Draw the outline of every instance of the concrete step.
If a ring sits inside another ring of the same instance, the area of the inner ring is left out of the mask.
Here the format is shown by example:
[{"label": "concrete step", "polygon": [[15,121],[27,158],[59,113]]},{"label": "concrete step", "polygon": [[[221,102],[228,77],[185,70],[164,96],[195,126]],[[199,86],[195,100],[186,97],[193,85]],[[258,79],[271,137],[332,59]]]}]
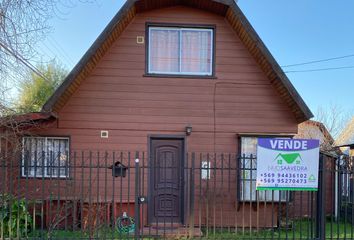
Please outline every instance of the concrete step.
[{"label": "concrete step", "polygon": [[187,227],[171,227],[171,225],[168,227],[167,223],[165,228],[162,226],[158,226],[144,227],[143,232],[143,236],[146,237],[161,237],[169,239],[175,239],[191,237],[200,237],[203,235],[201,230],[199,228],[195,228],[191,229]]}]

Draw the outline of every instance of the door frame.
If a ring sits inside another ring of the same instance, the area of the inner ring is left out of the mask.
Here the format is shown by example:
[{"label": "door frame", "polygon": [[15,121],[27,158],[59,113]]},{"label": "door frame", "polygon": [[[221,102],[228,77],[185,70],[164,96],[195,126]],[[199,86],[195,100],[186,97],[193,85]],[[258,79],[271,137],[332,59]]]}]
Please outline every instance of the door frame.
[{"label": "door frame", "polygon": [[147,188],[148,192],[147,215],[147,221],[148,225],[152,225],[152,217],[151,210],[154,203],[152,199],[152,192],[151,188],[153,183],[151,172],[151,165],[152,167],[151,160],[152,162],[151,153],[151,149],[152,143],[151,145],[152,140],[182,140],[183,142],[182,157],[181,161],[183,162],[183,174],[182,187],[181,191],[183,200],[181,203],[182,209],[180,210],[181,216],[181,220],[182,220],[181,224],[185,225],[187,216],[187,193],[188,187],[185,185],[188,184],[186,180],[188,176],[187,177],[188,172],[187,167],[188,165],[186,157],[187,150],[186,137],[185,135],[152,134],[148,136],[148,149],[147,153],[148,159],[148,186]]}]

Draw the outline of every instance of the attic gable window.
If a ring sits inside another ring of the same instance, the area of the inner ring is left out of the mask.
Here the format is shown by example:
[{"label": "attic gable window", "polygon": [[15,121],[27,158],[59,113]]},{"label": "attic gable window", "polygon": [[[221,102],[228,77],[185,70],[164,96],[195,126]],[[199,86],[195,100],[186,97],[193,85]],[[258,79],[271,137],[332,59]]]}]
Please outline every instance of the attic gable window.
[{"label": "attic gable window", "polygon": [[205,76],[213,76],[213,53],[214,29],[210,28],[194,28],[190,27],[186,28],[182,27],[162,27],[148,26],[148,59],[147,68],[148,74],[188,75]]}]

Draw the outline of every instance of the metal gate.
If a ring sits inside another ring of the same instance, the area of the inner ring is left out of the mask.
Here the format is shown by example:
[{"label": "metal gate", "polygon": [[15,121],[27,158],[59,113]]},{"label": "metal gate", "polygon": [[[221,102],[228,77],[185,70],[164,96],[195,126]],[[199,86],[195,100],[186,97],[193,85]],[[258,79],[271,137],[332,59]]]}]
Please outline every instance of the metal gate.
[{"label": "metal gate", "polygon": [[[255,191],[257,160],[254,156],[240,156],[234,153],[185,153],[179,161],[183,163],[177,172],[173,162],[173,155],[164,155],[160,158],[172,162],[168,164],[151,164],[151,158],[144,152],[116,152],[112,151],[100,152],[89,151],[73,152],[33,152],[2,153],[0,165],[0,238],[55,239],[128,239],[174,238],[249,239],[354,239],[353,159],[322,154],[320,158],[319,187],[318,192],[288,191]],[[168,209],[172,207],[181,213],[182,221],[176,221],[175,211],[166,211],[162,214],[156,214],[155,221],[149,221],[149,214],[153,214],[154,209]],[[155,186],[148,181],[155,178],[164,181],[164,187],[154,195],[149,195]],[[179,199],[173,198],[175,189],[183,189]],[[172,201],[183,201],[182,205]],[[170,177],[174,174],[179,174],[176,178]]]}]

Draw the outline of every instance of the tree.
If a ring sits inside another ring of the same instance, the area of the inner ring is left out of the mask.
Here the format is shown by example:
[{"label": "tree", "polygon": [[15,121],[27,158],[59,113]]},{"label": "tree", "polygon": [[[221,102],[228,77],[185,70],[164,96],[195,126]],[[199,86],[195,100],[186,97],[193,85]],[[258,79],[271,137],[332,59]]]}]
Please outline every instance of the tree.
[{"label": "tree", "polygon": [[35,50],[36,43],[42,39],[48,33],[49,29],[48,21],[56,12],[55,8],[60,0],[38,0],[24,1],[2,0],[0,3],[0,78],[1,104],[9,107],[6,101],[6,97],[12,85],[15,85],[20,77],[23,77],[23,73],[27,67],[24,63],[34,58],[38,54]]},{"label": "tree", "polygon": [[30,69],[34,72],[38,73],[30,62],[38,61],[40,54],[36,49],[37,43],[43,41],[51,29],[49,20],[57,16],[61,16],[66,14],[68,9],[74,7],[79,3],[92,2],[96,0],[16,0],[0,0],[0,117],[8,115],[13,112],[10,108],[12,104],[12,99],[8,96],[11,96],[13,90],[17,88],[20,79],[26,77],[24,73]]},{"label": "tree", "polygon": [[336,139],[342,131],[348,122],[354,115],[353,111],[347,111],[340,106],[336,104],[331,104],[327,106],[320,106],[317,110],[316,117],[315,115],[315,120],[320,122],[324,124],[329,132],[330,132],[334,139]]},{"label": "tree", "polygon": [[62,82],[67,75],[67,71],[61,66],[54,61],[47,65],[41,65],[37,67],[44,76],[42,77],[34,73],[29,73],[29,77],[20,83],[20,89],[18,101],[15,104],[15,108],[17,112],[23,113],[32,112],[36,112],[40,111],[43,105],[49,98],[53,94],[56,89]]},{"label": "tree", "polygon": [[[34,88],[50,89],[43,95],[37,90],[37,98],[43,98],[34,104],[37,108],[28,108],[22,107],[21,111],[25,111],[38,110],[40,105],[49,94],[59,83],[55,81],[42,82],[46,77],[31,64],[40,59],[40,54],[36,49],[37,43],[43,41],[51,29],[49,20],[67,13],[67,9],[74,7],[79,3],[86,2],[94,2],[95,0],[16,0],[0,0],[0,142],[0,146],[11,144],[14,151],[18,148],[13,146],[20,145],[16,138],[19,135],[27,134],[24,129],[30,129],[31,126],[36,127],[36,122],[23,122],[18,119],[19,109],[15,109],[22,104],[14,104],[14,96],[15,90],[21,85],[21,89],[26,89],[21,80],[29,78],[27,73],[30,71],[34,74],[29,79],[34,79],[35,74],[42,77],[42,80],[38,79]],[[55,79],[57,75],[53,74],[49,78]],[[26,102],[24,98],[20,97],[22,102]],[[6,141],[6,144],[1,143]]]}]

